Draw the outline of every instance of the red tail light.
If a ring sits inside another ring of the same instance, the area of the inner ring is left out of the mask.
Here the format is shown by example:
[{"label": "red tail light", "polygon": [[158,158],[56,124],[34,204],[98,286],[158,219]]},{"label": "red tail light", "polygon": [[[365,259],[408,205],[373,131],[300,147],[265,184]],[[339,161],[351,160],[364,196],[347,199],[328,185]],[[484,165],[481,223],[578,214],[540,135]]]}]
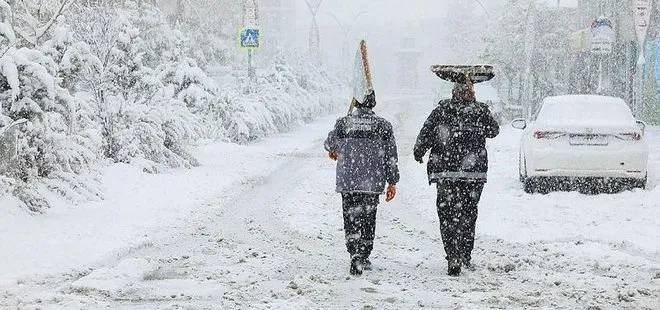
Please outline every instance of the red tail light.
[{"label": "red tail light", "polygon": [[537,139],[556,139],[565,135],[567,135],[566,134],[562,132],[552,131],[535,131],[534,133],[534,137]]},{"label": "red tail light", "polygon": [[632,133],[621,133],[617,135],[618,138],[622,140],[633,141],[637,141],[641,140],[642,137],[640,133],[634,132]]}]

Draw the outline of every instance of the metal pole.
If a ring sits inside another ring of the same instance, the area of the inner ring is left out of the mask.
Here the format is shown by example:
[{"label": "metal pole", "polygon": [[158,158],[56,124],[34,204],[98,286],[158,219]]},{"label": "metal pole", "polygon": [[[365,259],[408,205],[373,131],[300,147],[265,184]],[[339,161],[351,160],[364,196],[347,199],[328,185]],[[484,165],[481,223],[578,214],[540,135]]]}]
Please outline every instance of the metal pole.
[{"label": "metal pole", "polygon": [[248,77],[249,77],[251,81],[254,75],[254,71],[252,61],[252,49],[248,50]]},{"label": "metal pole", "polygon": [[645,95],[645,93],[644,89],[645,83],[644,66],[640,67],[639,89],[639,98],[638,113],[637,118],[642,119],[644,118]]},{"label": "metal pole", "polygon": [[603,93],[603,60],[602,58],[598,60],[598,64],[599,68],[598,67],[599,73],[599,77],[598,81],[597,94],[602,95]]},{"label": "metal pole", "polygon": [[253,52],[250,48],[250,50],[248,50],[248,92],[253,92],[256,87],[257,82],[256,79],[256,70],[253,64]]},{"label": "metal pole", "polygon": [[[254,27],[258,26],[259,22],[259,9],[258,4],[256,0],[246,0],[243,4],[243,26],[249,26]],[[253,64],[253,50],[250,48],[248,48],[248,73],[247,71],[248,79],[248,92],[252,92],[256,84],[256,69]]]},{"label": "metal pole", "polygon": [[534,24],[533,1],[530,1],[527,14],[527,18],[525,28],[525,48],[526,55],[524,79],[524,93],[522,97],[525,110],[526,109],[525,114],[528,119],[531,119],[534,112],[532,109],[533,108],[532,87],[531,68],[533,60],[534,44],[534,35],[533,30]]}]

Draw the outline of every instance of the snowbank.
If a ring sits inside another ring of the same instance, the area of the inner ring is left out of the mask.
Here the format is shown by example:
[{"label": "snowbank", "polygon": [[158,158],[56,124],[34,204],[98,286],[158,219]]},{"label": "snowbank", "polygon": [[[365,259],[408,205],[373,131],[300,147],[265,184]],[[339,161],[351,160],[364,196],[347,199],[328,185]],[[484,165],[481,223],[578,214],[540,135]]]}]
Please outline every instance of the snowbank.
[{"label": "snowbank", "polygon": [[301,147],[305,147],[326,134],[335,119],[324,118],[291,133],[286,134],[251,145],[242,145],[220,142],[210,142],[197,148],[195,154],[201,162],[201,168],[182,169],[160,174],[147,174],[137,167],[125,164],[115,164],[104,169],[102,179],[105,189],[105,200],[74,206],[60,199],[47,214],[32,216],[26,211],[12,207],[11,200],[3,200],[0,207],[0,283],[9,283],[22,275],[54,273],[80,266],[90,266],[105,258],[113,259],[128,254],[132,249],[150,246],[153,236],[167,236],[171,230],[181,229],[190,212],[197,208],[208,208],[215,199],[222,199],[222,195],[234,185],[249,182],[274,171],[283,161],[279,154],[295,152]]}]

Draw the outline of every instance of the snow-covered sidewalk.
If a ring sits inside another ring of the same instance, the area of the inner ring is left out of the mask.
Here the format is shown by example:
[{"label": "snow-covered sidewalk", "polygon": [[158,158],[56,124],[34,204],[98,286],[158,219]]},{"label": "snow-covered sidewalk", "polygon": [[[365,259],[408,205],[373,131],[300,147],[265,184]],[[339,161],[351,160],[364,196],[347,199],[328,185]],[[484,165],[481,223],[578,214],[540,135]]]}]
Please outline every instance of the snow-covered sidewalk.
[{"label": "snow-covered sidewalk", "polygon": [[134,250],[151,244],[155,239],[175,233],[174,229],[189,220],[190,213],[200,208],[208,208],[211,203],[223,199],[222,194],[231,187],[261,176],[267,176],[286,161],[282,154],[293,153],[302,148],[318,142],[323,136],[334,117],[321,119],[292,132],[246,146],[221,142],[209,142],[197,148],[196,155],[203,166],[191,170],[181,169],[162,174],[147,174],[134,166],[115,164],[105,169],[101,181],[105,188],[105,197],[103,201],[74,206],[61,201],[44,215],[32,216],[10,206],[0,206],[0,284],[13,283],[23,276],[56,273],[84,266],[92,267],[120,257]]}]

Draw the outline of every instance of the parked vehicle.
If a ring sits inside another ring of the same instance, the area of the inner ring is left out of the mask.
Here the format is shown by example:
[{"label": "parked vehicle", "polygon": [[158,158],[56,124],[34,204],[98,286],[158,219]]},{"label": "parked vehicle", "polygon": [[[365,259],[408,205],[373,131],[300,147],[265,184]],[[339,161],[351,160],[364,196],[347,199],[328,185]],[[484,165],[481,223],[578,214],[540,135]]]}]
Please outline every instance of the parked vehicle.
[{"label": "parked vehicle", "polygon": [[512,121],[512,127],[524,130],[521,141],[519,168],[520,179],[527,193],[540,192],[544,193],[551,190],[563,190],[574,185],[598,185],[610,191],[618,185],[628,188],[646,188],[649,148],[645,132],[645,123],[635,120],[628,105],[620,98],[585,95],[565,96],[549,97],[544,100],[535,120],[528,124],[523,118]]}]

